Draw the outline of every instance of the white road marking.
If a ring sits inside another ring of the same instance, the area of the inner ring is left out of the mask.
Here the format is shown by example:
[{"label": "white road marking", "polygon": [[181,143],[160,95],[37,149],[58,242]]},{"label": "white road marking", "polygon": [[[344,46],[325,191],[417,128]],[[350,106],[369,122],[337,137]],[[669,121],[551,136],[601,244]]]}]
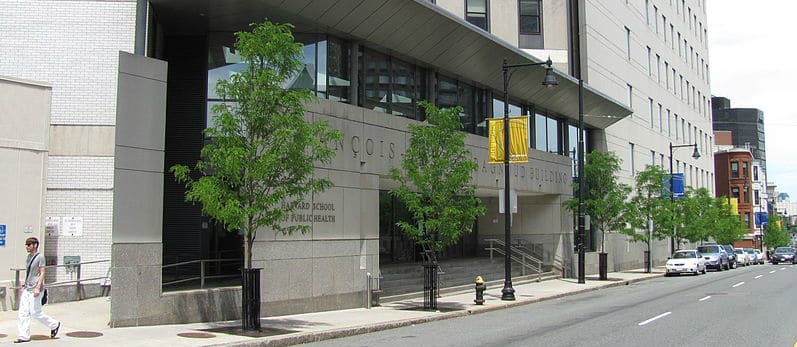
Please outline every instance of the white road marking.
[{"label": "white road marking", "polygon": [[664,313],[649,319],[642,322],[638,323],[639,326],[642,326],[647,324],[653,321],[671,314],[671,312],[666,312]]},{"label": "white road marking", "polygon": [[759,275],[753,278],[757,279],[763,277],[763,275]]},{"label": "white road marking", "polygon": [[746,283],[744,282],[740,282],[736,284],[731,287],[735,288],[744,284]]},{"label": "white road marking", "polygon": [[711,299],[711,296],[707,296],[698,300],[701,301],[701,302],[709,299],[710,297]]},{"label": "white road marking", "polygon": [[777,271],[773,270],[769,272],[771,274],[776,272]]}]

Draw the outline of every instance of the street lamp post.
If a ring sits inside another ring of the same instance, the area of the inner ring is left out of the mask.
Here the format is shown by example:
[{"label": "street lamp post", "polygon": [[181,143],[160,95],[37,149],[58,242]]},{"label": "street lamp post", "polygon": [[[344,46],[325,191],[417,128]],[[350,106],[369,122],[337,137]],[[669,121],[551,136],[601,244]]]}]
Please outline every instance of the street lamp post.
[{"label": "street lamp post", "polygon": [[503,120],[504,134],[504,202],[505,226],[505,281],[501,299],[511,301],[515,300],[514,289],[512,285],[511,272],[511,241],[510,228],[511,218],[510,195],[509,150],[510,152],[509,117],[509,97],[508,92],[509,80],[511,76],[510,69],[517,67],[541,65],[545,65],[546,70],[542,85],[549,87],[553,87],[558,85],[558,81],[553,73],[552,62],[549,57],[548,61],[537,63],[509,64],[505,58],[502,63],[503,83],[504,121]]},{"label": "street lamp post", "polygon": [[584,153],[585,147],[584,143],[583,104],[583,80],[579,78],[579,91],[578,96],[579,100],[578,129],[578,147],[577,151],[578,163],[578,215],[577,217],[579,240],[577,247],[578,251],[578,284],[585,284],[585,247],[584,242],[585,236],[585,207],[584,198],[586,190],[584,176]]},{"label": "street lamp post", "polygon": [[[670,189],[670,196],[671,202],[674,202],[674,189],[673,166],[673,149],[676,148],[694,147],[694,150],[692,156],[695,160],[700,158],[700,154],[698,150],[697,143],[691,144],[673,145],[671,141],[669,144],[669,161]],[[675,229],[673,229],[673,235],[670,241],[671,245],[671,254],[675,253]],[[650,258],[648,262],[650,265]],[[675,226],[672,227],[675,228]]]}]

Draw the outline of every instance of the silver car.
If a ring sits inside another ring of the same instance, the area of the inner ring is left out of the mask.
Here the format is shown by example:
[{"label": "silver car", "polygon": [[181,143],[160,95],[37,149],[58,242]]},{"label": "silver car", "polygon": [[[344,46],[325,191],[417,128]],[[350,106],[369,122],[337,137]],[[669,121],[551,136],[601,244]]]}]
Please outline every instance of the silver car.
[{"label": "silver car", "polygon": [[723,246],[714,244],[712,245],[701,245],[697,247],[697,251],[702,254],[704,258],[706,263],[706,267],[715,269],[719,271],[730,269],[730,264],[728,255]]}]

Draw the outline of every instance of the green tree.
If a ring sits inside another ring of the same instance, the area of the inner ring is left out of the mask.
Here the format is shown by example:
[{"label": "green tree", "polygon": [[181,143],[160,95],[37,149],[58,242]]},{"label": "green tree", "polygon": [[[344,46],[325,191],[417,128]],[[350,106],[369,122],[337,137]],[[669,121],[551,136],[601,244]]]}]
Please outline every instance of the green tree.
[{"label": "green tree", "polygon": [[715,205],[717,206],[718,212],[716,227],[711,230],[711,236],[718,244],[731,244],[734,242],[742,239],[746,233],[745,226],[739,215],[733,213],[726,197],[717,197],[715,200]]},{"label": "green tree", "polygon": [[461,107],[441,109],[428,102],[422,101],[418,104],[425,109],[427,117],[424,125],[409,124],[409,131],[411,136],[401,164],[401,168],[391,168],[391,177],[401,185],[389,192],[405,204],[415,223],[402,221],[397,224],[403,232],[434,255],[446,246],[456,243],[462,233],[471,231],[476,218],[486,212],[480,200],[475,195],[475,186],[470,183],[471,177],[478,167],[477,163],[472,159],[464,141],[466,133],[462,132],[460,120]]},{"label": "green tree", "polygon": [[306,122],[304,103],[310,101],[313,95],[307,90],[286,90],[281,86],[284,81],[298,74],[303,65],[300,59],[303,45],[294,41],[290,24],[275,24],[267,21],[261,24],[252,24],[252,32],[236,32],[236,49],[249,68],[216,85],[216,93],[227,102],[212,106],[214,126],[204,131],[212,141],[201,149],[201,160],[196,163],[194,176],[188,166],[176,165],[170,168],[178,181],[186,184],[186,201],[201,203],[203,213],[222,223],[231,232],[241,232],[244,236],[245,268],[252,268],[252,248],[258,229],[267,228],[287,234],[310,230],[308,225],[283,225],[286,218],[297,206],[293,203],[332,186],[332,181],[314,176],[314,164],[327,162],[333,158],[336,150],[328,145],[343,138],[340,133],[330,129],[325,122]]},{"label": "green tree", "polygon": [[718,224],[717,222],[721,212],[722,204],[717,204],[717,199],[710,194],[707,189],[703,188],[696,189],[688,188],[685,193],[685,198],[675,199],[675,206],[673,206],[678,218],[677,226],[680,228],[676,236],[676,241],[679,246],[681,240],[685,239],[691,242],[707,241],[714,235],[718,234],[717,230]]},{"label": "green tree", "polygon": [[637,173],[635,181],[635,194],[628,205],[627,215],[631,227],[621,231],[635,241],[646,243],[648,253],[651,249],[651,242],[655,239],[660,240],[673,235],[673,227],[677,222],[670,199],[663,195],[667,190],[666,182],[668,175],[660,166],[648,165],[644,170]]},{"label": "green tree", "polygon": [[771,249],[784,246],[790,246],[792,243],[791,236],[788,231],[783,230],[780,217],[779,216],[770,214],[764,232],[764,239],[763,241],[766,246]]},{"label": "green tree", "polygon": [[[584,170],[586,193],[584,197],[584,204],[585,214],[590,215],[590,224],[601,232],[600,252],[605,252],[605,234],[624,229],[626,222],[626,201],[631,190],[630,186],[618,182],[616,173],[620,171],[620,160],[614,152],[604,152],[594,151],[587,154]],[[574,214],[578,213],[579,203],[577,197],[565,201],[565,206]],[[573,185],[578,190],[578,182]]]}]

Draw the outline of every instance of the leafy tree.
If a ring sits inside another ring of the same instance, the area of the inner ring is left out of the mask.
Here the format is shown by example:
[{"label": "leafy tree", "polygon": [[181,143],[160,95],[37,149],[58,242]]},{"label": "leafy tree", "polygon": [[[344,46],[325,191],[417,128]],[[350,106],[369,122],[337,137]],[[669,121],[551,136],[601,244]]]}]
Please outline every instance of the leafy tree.
[{"label": "leafy tree", "polygon": [[[605,234],[615,232],[624,229],[626,222],[626,201],[631,190],[629,186],[618,182],[616,173],[620,171],[620,160],[615,153],[594,151],[587,154],[584,170],[584,181],[586,185],[584,200],[585,214],[590,215],[590,223],[601,231],[600,251],[605,252]],[[579,203],[577,197],[565,201],[565,206],[574,214],[578,213]],[[578,190],[578,182],[573,185]]]},{"label": "leafy tree", "polygon": [[402,201],[417,224],[404,221],[397,223],[401,230],[416,242],[435,254],[448,245],[456,243],[463,232],[470,232],[477,216],[484,215],[485,209],[475,194],[475,186],[469,183],[472,175],[478,167],[466,147],[464,140],[466,133],[462,132],[460,120],[461,107],[441,109],[426,101],[422,101],[418,103],[426,110],[426,124],[419,125],[409,124],[409,130],[411,137],[400,167],[391,169],[391,177],[401,185],[389,192]]},{"label": "leafy tree", "polygon": [[[654,238],[660,240],[673,235],[673,227],[677,221],[669,198],[663,197],[663,193],[667,192],[666,182],[668,175],[660,166],[648,165],[644,170],[637,173],[635,181],[635,195],[631,200],[627,212],[631,227],[621,231],[635,241],[645,243],[649,252],[651,248],[651,243]],[[640,234],[637,230],[644,230]]]},{"label": "leafy tree", "polygon": [[717,197],[715,201],[718,211],[716,226],[712,231],[711,237],[719,244],[730,244],[743,238],[746,233],[745,226],[739,215],[733,213],[726,197]]},{"label": "leafy tree", "polygon": [[691,242],[707,241],[713,236],[719,234],[717,230],[718,225],[717,221],[721,213],[722,204],[717,204],[717,199],[710,194],[707,189],[703,188],[696,189],[688,188],[685,193],[685,198],[675,199],[676,203],[674,207],[677,212],[679,219],[678,223],[679,231],[676,235],[676,242],[680,246],[680,240],[685,239]]},{"label": "leafy tree", "polygon": [[764,232],[764,238],[763,242],[766,244],[768,248],[775,248],[783,246],[790,246],[792,242],[791,237],[788,231],[782,229],[780,221],[780,217],[775,215],[768,215],[768,222],[766,225]]},{"label": "leafy tree", "polygon": [[313,95],[307,90],[286,90],[281,86],[284,81],[298,74],[303,65],[300,59],[303,45],[294,41],[290,24],[275,24],[267,21],[261,24],[252,24],[252,32],[236,32],[236,48],[242,60],[248,64],[247,69],[216,85],[216,93],[227,102],[213,106],[214,126],[204,131],[211,140],[201,151],[202,160],[196,163],[194,176],[186,165],[176,165],[170,168],[179,182],[186,184],[186,201],[201,203],[203,213],[222,223],[231,232],[242,232],[244,239],[245,268],[252,268],[252,246],[259,228],[267,228],[287,234],[297,231],[306,232],[310,227],[306,225],[282,225],[297,206],[290,201],[297,201],[331,186],[332,182],[327,179],[313,177],[315,163],[329,162],[336,152],[328,144],[343,138],[340,133],[330,129],[326,123],[305,121],[304,103],[310,101]]}]

